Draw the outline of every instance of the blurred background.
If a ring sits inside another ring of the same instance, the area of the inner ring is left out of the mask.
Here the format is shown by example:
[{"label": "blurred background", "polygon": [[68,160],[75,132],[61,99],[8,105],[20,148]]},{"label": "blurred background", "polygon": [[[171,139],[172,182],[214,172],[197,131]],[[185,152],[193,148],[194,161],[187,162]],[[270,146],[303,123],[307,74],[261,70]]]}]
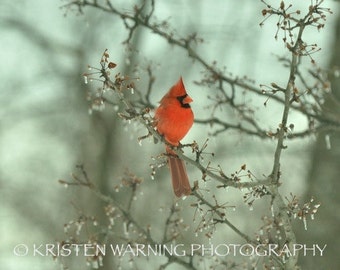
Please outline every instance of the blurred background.
[{"label": "blurred background", "polygon": [[[127,125],[117,118],[113,108],[108,107],[103,111],[89,113],[89,105],[86,96],[89,89],[97,85],[85,84],[82,74],[87,71],[87,64],[98,66],[100,58],[105,49],[109,50],[110,60],[118,64],[116,69],[123,74],[131,74],[142,78],[137,82],[139,90],[147,87],[145,68],[151,64],[156,79],[151,98],[155,105],[169,88],[182,76],[189,94],[194,99],[193,110],[198,118],[205,119],[208,90],[198,86],[193,82],[201,79],[203,68],[188,58],[185,51],[170,45],[163,39],[142,28],[137,31],[131,42],[134,47],[131,51],[122,43],[128,35],[120,18],[95,9],[85,8],[82,15],[76,10],[66,12],[62,7],[67,1],[14,1],[4,0],[0,5],[1,72],[0,113],[0,264],[2,269],[60,269],[60,265],[49,256],[14,256],[13,249],[17,244],[51,243],[65,238],[64,226],[82,211],[98,216],[102,215],[103,203],[85,190],[70,187],[66,189],[58,183],[58,179],[69,179],[77,164],[83,164],[91,178],[103,190],[111,190],[120,183],[121,177],[128,168],[143,178],[143,192],[138,199],[140,209],[149,209],[148,213],[139,212],[138,217],[143,221],[157,223],[158,216],[157,207],[168,207],[174,200],[166,167],[157,172],[155,180],[151,180],[151,156],[156,156],[164,150],[162,146],[146,139],[140,147],[136,139],[147,131],[135,124]],[[156,1],[155,17],[161,20],[168,19],[169,25],[183,36],[196,31],[205,41],[196,47],[210,64],[215,60],[235,76],[246,76],[255,80],[255,85],[286,82],[288,71],[277,60],[276,55],[288,55],[281,40],[275,41],[275,20],[270,19],[261,27],[263,3],[253,0],[231,1]],[[340,201],[337,193],[339,186],[340,134],[334,132],[287,141],[288,149],[284,152],[281,167],[284,184],[281,191],[288,196],[291,191],[307,202],[312,196],[322,205],[313,222],[308,220],[308,231],[304,230],[302,222],[294,221],[299,243],[328,245],[325,257],[300,257],[303,269],[338,269],[339,211]],[[275,140],[262,140],[229,130],[220,136],[210,138],[208,151],[215,153],[214,162],[221,165],[229,174],[238,170],[243,163],[259,177],[270,173],[275,145]],[[305,37],[323,49],[313,56],[320,67],[330,69],[339,64],[339,43],[340,29],[339,2],[327,0],[324,5],[335,13],[327,18],[326,25],[320,32],[312,31]],[[250,211],[242,202],[241,191],[229,191],[227,201],[238,208],[229,218],[245,232],[251,234],[261,225],[261,207],[256,211]],[[263,129],[275,130],[281,118],[282,107],[273,101],[264,107],[265,98],[245,97],[254,109]],[[184,141],[188,143],[195,140],[202,145],[212,131],[196,123]],[[121,10],[131,14],[137,1],[111,1]],[[302,131],[308,123],[301,115],[292,113],[289,121]],[[183,202],[183,215],[188,223],[192,222],[193,214],[189,198]],[[339,78],[332,78],[334,96],[340,97]],[[191,180],[200,180],[200,173],[188,165]],[[230,242],[240,240],[229,230],[224,236]],[[71,266],[86,264],[75,257],[75,262],[68,262]],[[234,118],[233,111],[226,111],[226,117]],[[113,264],[105,263],[104,268],[115,269]],[[305,9],[309,1],[297,3]],[[330,138],[331,147],[327,147],[326,138]]]}]

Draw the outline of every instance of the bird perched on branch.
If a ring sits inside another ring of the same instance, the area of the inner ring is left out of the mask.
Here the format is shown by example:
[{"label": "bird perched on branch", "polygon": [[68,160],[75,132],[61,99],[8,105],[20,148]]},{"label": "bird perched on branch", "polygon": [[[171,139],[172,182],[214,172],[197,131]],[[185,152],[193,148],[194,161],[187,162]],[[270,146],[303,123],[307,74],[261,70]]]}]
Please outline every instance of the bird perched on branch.
[{"label": "bird perched on branch", "polygon": [[176,153],[171,148],[171,146],[177,147],[180,143],[180,141],[187,133],[193,125],[194,117],[190,104],[193,100],[187,93],[183,83],[182,77],[180,77],[179,81],[167,92],[161,100],[159,106],[156,110],[154,118],[155,120],[155,126],[157,130],[164,138],[169,145],[166,146],[166,151],[168,155],[168,159],[174,193],[178,197],[189,195],[191,193],[191,189],[186,170],[184,161],[180,159]]}]

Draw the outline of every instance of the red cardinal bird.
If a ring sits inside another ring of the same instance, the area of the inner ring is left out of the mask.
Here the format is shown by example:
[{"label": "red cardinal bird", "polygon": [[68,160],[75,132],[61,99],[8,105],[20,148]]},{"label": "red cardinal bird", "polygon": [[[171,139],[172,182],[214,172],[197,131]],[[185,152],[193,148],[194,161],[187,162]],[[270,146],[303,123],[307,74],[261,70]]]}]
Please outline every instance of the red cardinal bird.
[{"label": "red cardinal bird", "polygon": [[[178,81],[161,100],[160,104],[155,113],[155,126],[160,134],[164,136],[165,140],[171,145],[178,146],[181,140],[187,133],[193,124],[194,116],[189,103],[193,101],[189,95],[187,94],[181,77]],[[167,145],[166,150],[169,155],[169,164],[172,181],[173,189],[176,196],[180,197],[183,195],[188,195],[191,193],[191,189],[186,170],[184,161],[179,158]]]}]

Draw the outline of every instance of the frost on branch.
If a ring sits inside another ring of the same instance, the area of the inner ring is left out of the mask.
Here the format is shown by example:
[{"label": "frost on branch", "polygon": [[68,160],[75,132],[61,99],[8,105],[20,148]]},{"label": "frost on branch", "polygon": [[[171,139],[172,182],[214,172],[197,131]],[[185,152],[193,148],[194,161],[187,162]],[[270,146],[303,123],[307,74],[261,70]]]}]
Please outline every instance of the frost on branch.
[{"label": "frost on branch", "polygon": [[290,192],[290,197],[286,197],[288,209],[288,214],[294,219],[298,219],[303,221],[304,227],[306,231],[307,229],[307,219],[309,218],[314,221],[314,217],[318,210],[321,204],[316,202],[315,202],[314,198],[312,198],[307,202],[302,205],[299,204],[299,198],[291,193]]}]

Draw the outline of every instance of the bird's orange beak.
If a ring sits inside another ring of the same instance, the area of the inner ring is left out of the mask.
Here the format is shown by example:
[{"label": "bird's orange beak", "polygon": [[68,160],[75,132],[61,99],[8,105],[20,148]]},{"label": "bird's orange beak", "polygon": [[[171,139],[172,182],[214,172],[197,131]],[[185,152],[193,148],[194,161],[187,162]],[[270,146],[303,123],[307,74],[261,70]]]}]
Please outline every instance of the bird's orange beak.
[{"label": "bird's orange beak", "polygon": [[183,100],[183,102],[182,100],[183,104],[188,104],[194,101],[193,100],[188,94]]}]

